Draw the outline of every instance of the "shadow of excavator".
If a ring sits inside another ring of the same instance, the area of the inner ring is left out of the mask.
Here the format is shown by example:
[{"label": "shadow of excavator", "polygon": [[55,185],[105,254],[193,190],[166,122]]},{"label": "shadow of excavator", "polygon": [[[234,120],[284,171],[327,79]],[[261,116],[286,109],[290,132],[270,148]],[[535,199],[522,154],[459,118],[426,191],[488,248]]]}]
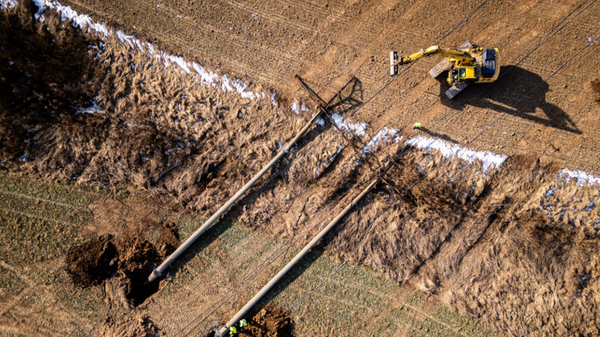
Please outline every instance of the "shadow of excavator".
[{"label": "shadow of excavator", "polygon": [[[508,114],[535,122],[542,125],[578,134],[582,133],[571,119],[568,114],[559,107],[546,101],[546,95],[550,89],[548,83],[544,82],[541,76],[517,66],[502,66],[500,76],[496,82],[489,84],[472,84],[452,100],[448,99],[444,93],[450,86],[446,81],[447,73],[443,73],[437,79],[440,83],[440,93],[441,103],[454,109],[463,110],[468,106],[472,106]],[[536,112],[537,109],[543,110],[545,117]]]}]

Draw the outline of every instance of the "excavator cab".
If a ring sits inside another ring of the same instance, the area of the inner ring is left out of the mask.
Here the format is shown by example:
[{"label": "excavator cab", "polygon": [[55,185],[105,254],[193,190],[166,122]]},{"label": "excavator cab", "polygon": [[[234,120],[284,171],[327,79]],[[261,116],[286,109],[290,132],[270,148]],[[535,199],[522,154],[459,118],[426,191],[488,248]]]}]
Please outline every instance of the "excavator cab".
[{"label": "excavator cab", "polygon": [[464,68],[454,68],[449,72],[448,83],[450,84],[463,82],[466,77],[466,69]]},{"label": "excavator cab", "polygon": [[459,67],[455,67],[449,71],[448,82],[450,84],[471,82],[475,82],[479,77],[480,72],[478,66],[463,66]]}]

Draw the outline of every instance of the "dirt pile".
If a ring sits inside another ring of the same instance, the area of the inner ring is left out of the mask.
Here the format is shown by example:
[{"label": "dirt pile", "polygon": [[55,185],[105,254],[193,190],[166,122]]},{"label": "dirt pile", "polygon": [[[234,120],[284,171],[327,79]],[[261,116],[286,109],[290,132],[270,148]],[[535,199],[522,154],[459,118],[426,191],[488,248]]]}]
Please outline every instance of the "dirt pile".
[{"label": "dirt pile", "polygon": [[595,96],[595,100],[596,102],[600,102],[600,79],[596,79],[591,81],[592,90]]},{"label": "dirt pile", "polygon": [[179,246],[181,244],[178,231],[176,226],[173,222],[169,222],[162,227],[160,231],[159,236],[155,244],[157,250],[163,258],[165,258],[175,251]]},{"label": "dirt pile", "polygon": [[243,337],[283,337],[294,336],[294,324],[288,312],[271,304],[262,309],[247,321],[248,325],[238,329],[238,336]]},{"label": "dirt pile", "polygon": [[124,316],[126,315],[115,317],[110,317],[102,322],[92,331],[90,335],[96,337],[135,337],[139,336],[146,337],[165,336],[165,334],[159,330],[151,319],[147,316],[141,313],[139,313],[136,317]]}]

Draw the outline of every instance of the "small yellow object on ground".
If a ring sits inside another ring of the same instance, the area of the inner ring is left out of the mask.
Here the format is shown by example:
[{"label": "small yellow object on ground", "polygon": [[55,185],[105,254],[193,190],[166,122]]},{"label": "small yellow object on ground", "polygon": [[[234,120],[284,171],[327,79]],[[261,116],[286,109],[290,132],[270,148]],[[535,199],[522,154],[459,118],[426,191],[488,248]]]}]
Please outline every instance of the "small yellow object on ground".
[{"label": "small yellow object on ground", "polygon": [[418,122],[414,124],[413,127],[414,128],[420,129],[422,126],[423,125],[419,122]]}]

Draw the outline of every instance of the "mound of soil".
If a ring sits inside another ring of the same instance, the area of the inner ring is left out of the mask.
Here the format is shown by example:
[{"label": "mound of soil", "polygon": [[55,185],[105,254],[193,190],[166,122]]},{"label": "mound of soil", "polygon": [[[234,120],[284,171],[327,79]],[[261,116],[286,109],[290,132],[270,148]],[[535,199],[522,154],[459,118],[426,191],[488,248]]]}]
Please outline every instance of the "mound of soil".
[{"label": "mound of soil", "polygon": [[119,246],[119,270],[121,271],[130,272],[143,269],[150,264],[154,264],[160,261],[160,257],[153,244],[139,236],[131,240],[124,240]]},{"label": "mound of soil", "polygon": [[592,90],[593,90],[595,96],[595,100],[596,102],[600,102],[600,79],[596,79],[591,81]]},{"label": "mound of soil", "polygon": [[272,304],[269,304],[247,321],[248,325],[242,328],[238,329],[240,337],[281,337],[294,336],[294,324],[288,312]]},{"label": "mound of soil", "polygon": [[66,259],[67,271],[71,276],[74,283],[79,286],[83,287],[87,287],[100,284],[104,280],[115,274],[118,268],[118,252],[117,248],[112,241],[112,236],[103,236],[78,246],[72,248],[68,251]]},{"label": "mound of soil", "polygon": [[165,258],[175,251],[179,246],[181,244],[178,231],[176,225],[171,222],[165,224],[161,229],[159,236],[155,244],[157,250],[163,258]]},{"label": "mound of soil", "polygon": [[165,336],[165,334],[157,328],[153,321],[147,316],[141,313],[134,317],[124,316],[114,317],[110,317],[104,321],[98,324],[98,326],[91,332],[90,336],[97,337],[139,337],[137,336],[146,337]]}]

